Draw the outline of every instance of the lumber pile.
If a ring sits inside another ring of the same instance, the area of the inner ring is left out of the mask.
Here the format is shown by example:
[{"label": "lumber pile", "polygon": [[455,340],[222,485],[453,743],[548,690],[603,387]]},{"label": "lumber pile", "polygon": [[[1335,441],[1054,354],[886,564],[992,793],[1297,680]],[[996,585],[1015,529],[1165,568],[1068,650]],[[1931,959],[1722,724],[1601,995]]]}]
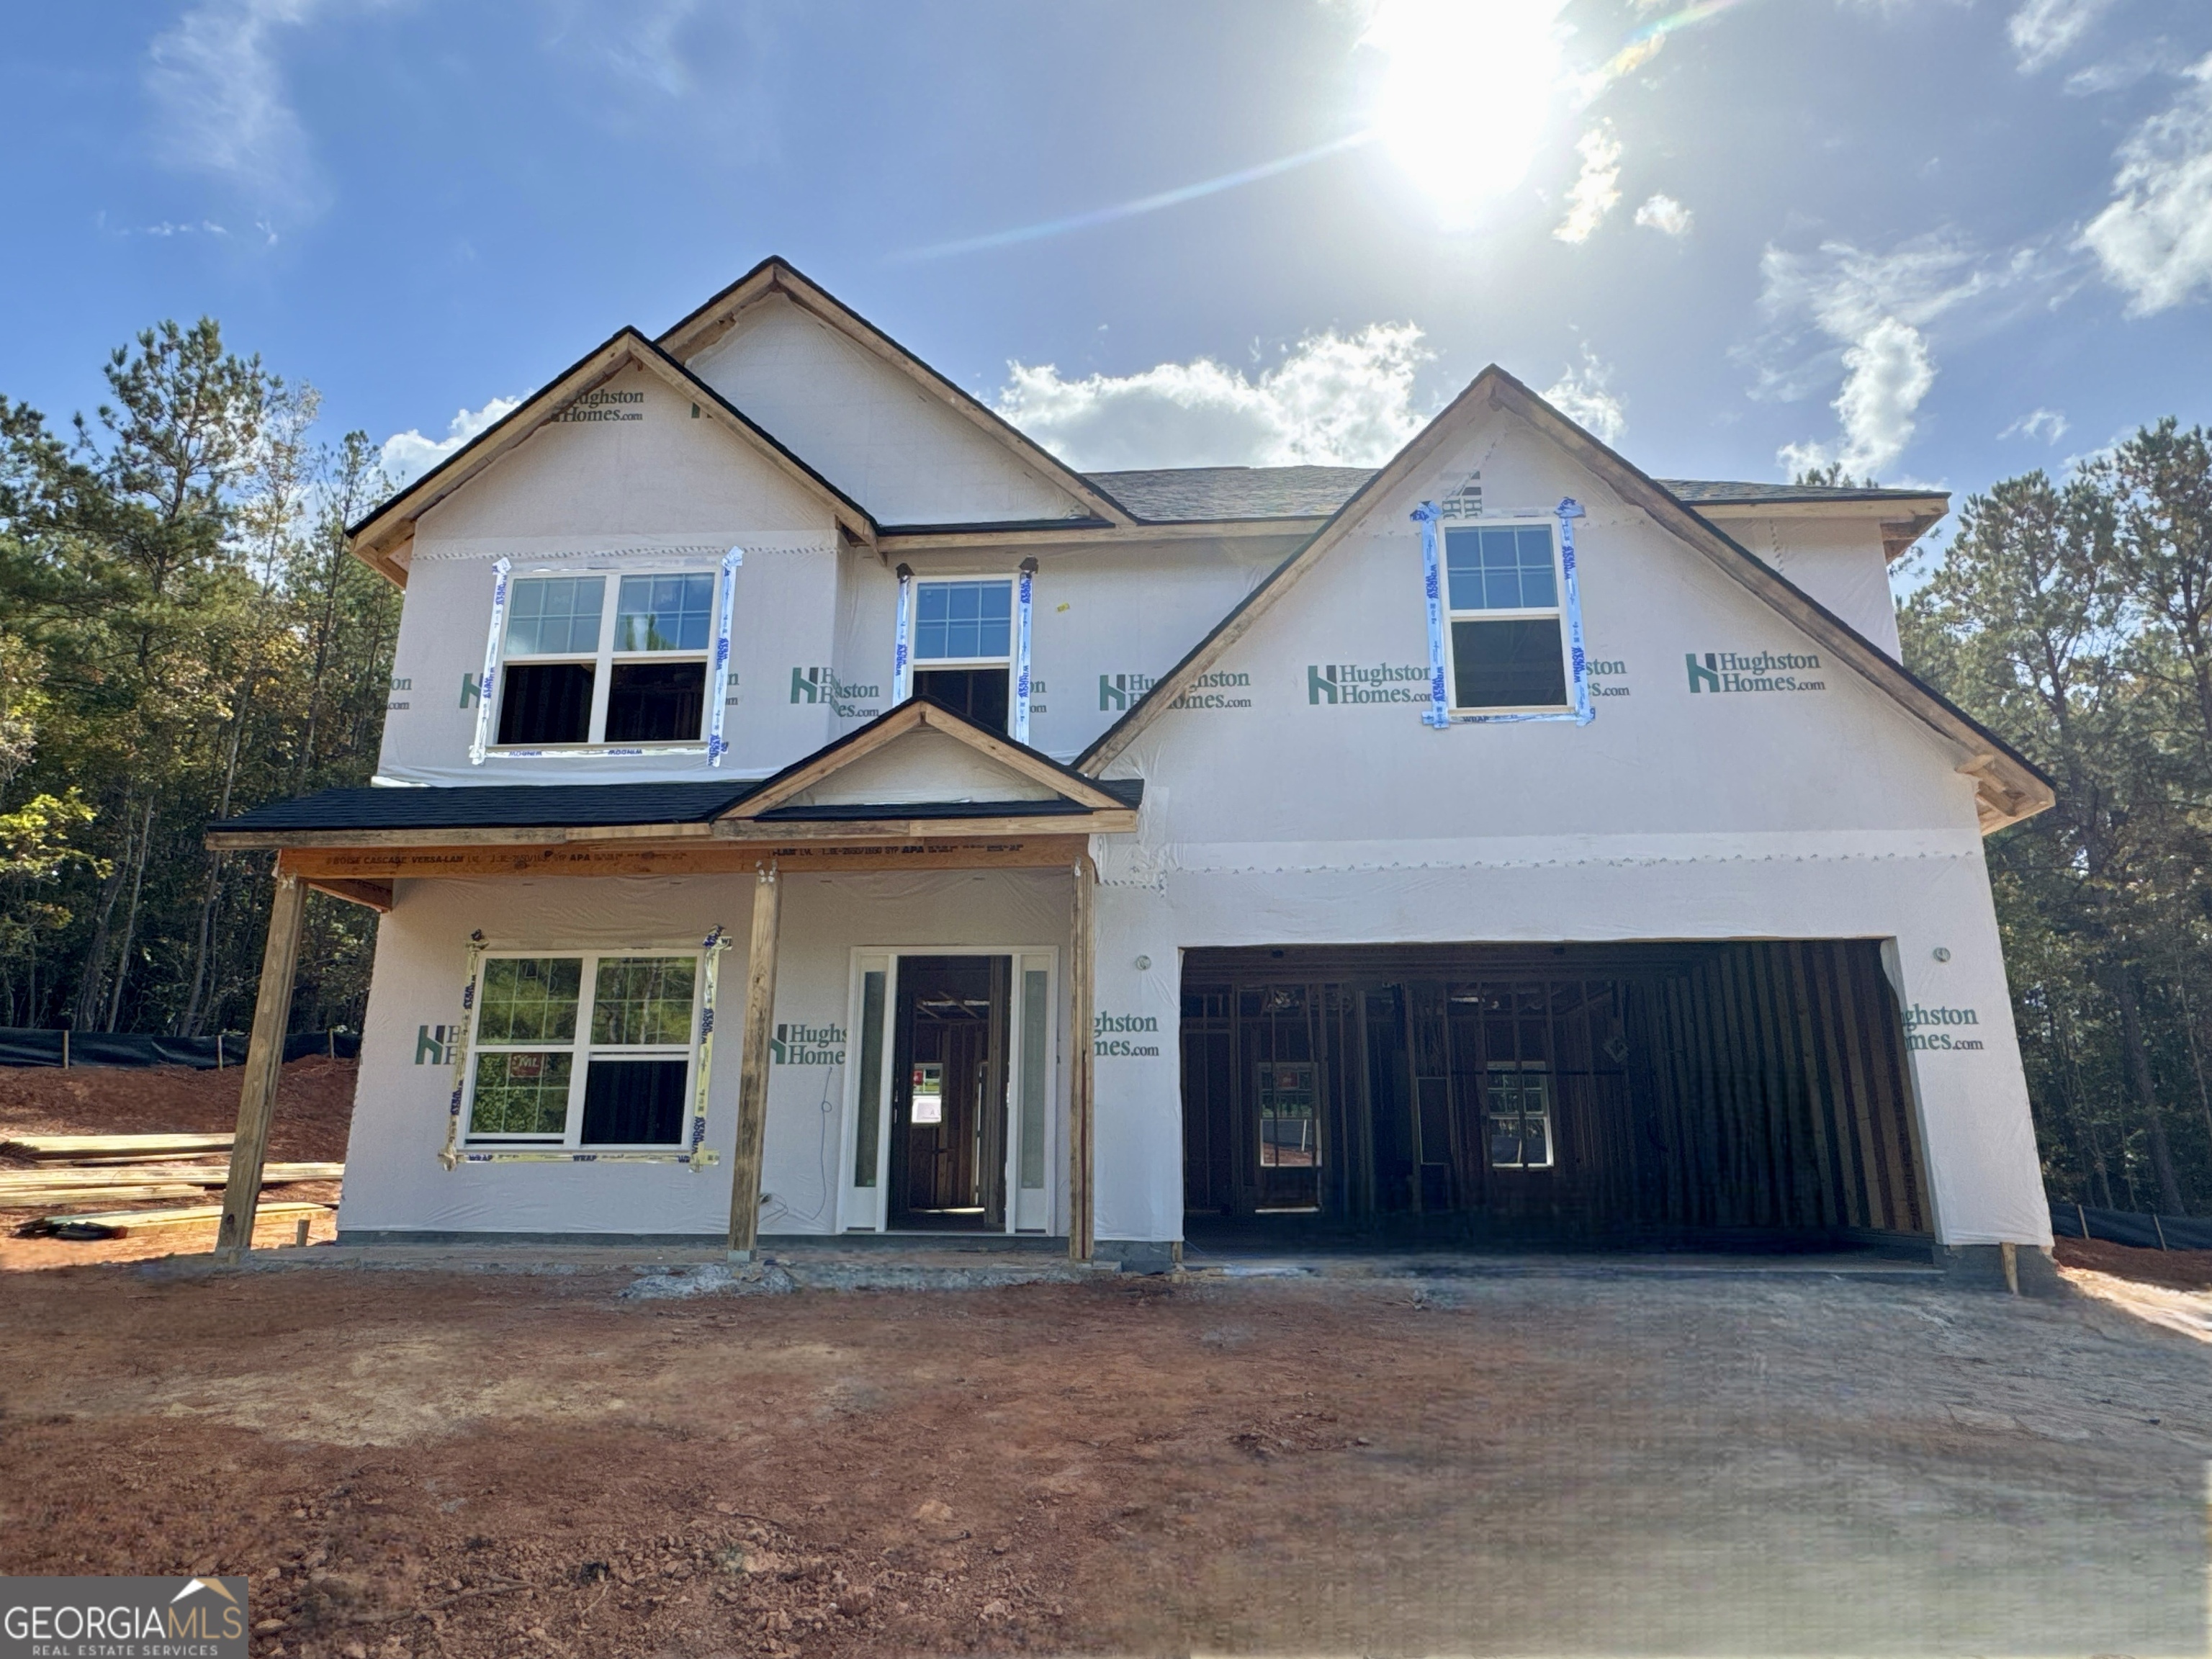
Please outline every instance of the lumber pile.
[{"label": "lumber pile", "polygon": [[[82,1203],[121,1203],[196,1196],[202,1191],[227,1185],[228,1164],[198,1164],[86,1167],[70,1166],[0,1170],[0,1210],[53,1207]],[[301,1182],[342,1181],[344,1165],[339,1162],[271,1163],[264,1166],[263,1185],[272,1186]]]},{"label": "lumber pile", "polygon": [[[219,1221],[222,1206],[204,1202],[210,1190],[228,1185],[233,1134],[168,1134],[21,1136],[0,1143],[0,1149],[35,1161],[38,1168],[0,1170],[0,1209],[42,1211],[19,1230],[24,1233],[74,1239],[119,1237],[141,1230]],[[336,1161],[265,1164],[261,1176],[264,1188],[305,1182],[342,1182],[344,1165]],[[304,1200],[260,1203],[258,1217],[303,1219],[327,1212],[328,1206]],[[180,1200],[195,1200],[177,1208],[120,1210],[115,1206]],[[105,1206],[89,1215],[72,1208],[88,1204]]]},{"label": "lumber pile", "polygon": [[234,1133],[218,1133],[22,1136],[0,1142],[0,1150],[42,1163],[58,1163],[78,1165],[145,1163],[228,1153],[233,1148]]},{"label": "lumber pile", "polygon": [[[150,1229],[220,1223],[223,1206],[215,1203],[173,1208],[69,1214],[46,1218],[40,1231],[52,1237],[77,1240],[124,1237]],[[276,1220],[307,1221],[327,1213],[329,1206],[304,1200],[262,1203],[256,1212],[257,1224]]]}]

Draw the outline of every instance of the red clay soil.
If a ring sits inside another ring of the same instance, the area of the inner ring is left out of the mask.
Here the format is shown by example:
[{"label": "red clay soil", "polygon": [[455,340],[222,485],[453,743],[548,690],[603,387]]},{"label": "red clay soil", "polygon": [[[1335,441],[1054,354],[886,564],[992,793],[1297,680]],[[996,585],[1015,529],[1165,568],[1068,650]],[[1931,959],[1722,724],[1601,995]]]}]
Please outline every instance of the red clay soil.
[{"label": "red clay soil", "polygon": [[2212,1290],[2212,1250],[2160,1250],[2125,1246],[2104,1241],[2066,1238],[2057,1241],[2055,1257],[2061,1266],[2087,1269],[2117,1277],[2184,1290]]},{"label": "red clay soil", "polygon": [[[236,1126],[241,1074],[234,1066],[219,1071],[167,1067],[0,1067],[0,1140],[27,1134],[101,1134],[229,1132]],[[345,1158],[357,1066],[355,1061],[314,1056],[291,1062],[283,1071],[269,1156],[273,1162],[340,1162]],[[0,1212],[0,1271],[206,1252],[214,1243],[214,1224],[162,1229],[114,1239],[75,1242],[14,1236],[32,1212]],[[264,1194],[271,1200],[305,1200],[335,1205],[338,1184],[325,1182],[269,1188]],[[282,1220],[257,1228],[257,1249],[290,1243],[296,1224]],[[148,1203],[78,1205],[74,1211],[172,1207],[192,1200],[170,1200]],[[335,1237],[335,1217],[325,1216],[310,1226],[311,1243]],[[0,1167],[35,1167],[31,1161],[0,1154]]]},{"label": "red clay soil", "polygon": [[12,1276],[0,1289],[0,1572],[248,1574],[256,1659],[817,1659],[957,1652],[2203,1652],[2202,1432],[2212,1400],[2202,1345],[2105,1307],[1893,1284],[1564,1274],[1472,1281],[1136,1281],[970,1292],[799,1293],[652,1304],[616,1299],[629,1274],[528,1275],[325,1268],[221,1275],[111,1266]]}]

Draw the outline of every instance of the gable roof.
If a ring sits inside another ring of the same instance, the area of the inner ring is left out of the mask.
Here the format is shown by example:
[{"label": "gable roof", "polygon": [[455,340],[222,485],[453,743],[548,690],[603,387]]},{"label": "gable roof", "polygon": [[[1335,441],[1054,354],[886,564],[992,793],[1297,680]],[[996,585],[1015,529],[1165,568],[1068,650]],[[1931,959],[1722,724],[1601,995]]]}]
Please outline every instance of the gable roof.
[{"label": "gable roof", "polygon": [[[981,726],[931,698],[915,696],[763,781],[723,816],[739,820],[769,819],[800,794],[828,781],[837,773],[912,732],[925,729],[949,737],[1028,781],[1044,787],[1083,811],[1121,812],[1138,804],[1126,788],[1117,789],[994,730]],[[850,817],[852,809],[807,808],[805,816]],[[914,816],[910,808],[900,807],[901,815]]]},{"label": "gable roof", "polygon": [[513,411],[347,528],[349,546],[356,556],[404,588],[407,567],[393,555],[412,535],[416,520],[503,459],[578,398],[634,366],[652,374],[713,415],[778,470],[822,500],[854,539],[872,544],[878,531],[872,516],[674,358],[634,328],[625,326],[532,395]]},{"label": "gable roof", "polygon": [[657,343],[676,359],[686,362],[733,329],[746,309],[775,297],[785,299],[915,382],[932,400],[943,404],[1006,448],[1024,464],[1083,504],[1094,519],[1113,525],[1128,525],[1132,515],[1104,488],[1068,465],[778,256],[771,256],[659,336]]},{"label": "gable roof", "polygon": [[2023,757],[1673,494],[1496,365],[1491,365],[1380,470],[1356,489],[1317,531],[1241,602],[1077,759],[1077,768],[1096,774],[1114,760],[1351,532],[1370,505],[1409,478],[1466,426],[1492,409],[1516,416],[1555,441],[1632,505],[1639,507],[1730,578],[1830,650],[1925,726],[1967,753],[1959,769],[1974,778],[1984,833],[2042,811],[2056,799],[2051,781]]}]

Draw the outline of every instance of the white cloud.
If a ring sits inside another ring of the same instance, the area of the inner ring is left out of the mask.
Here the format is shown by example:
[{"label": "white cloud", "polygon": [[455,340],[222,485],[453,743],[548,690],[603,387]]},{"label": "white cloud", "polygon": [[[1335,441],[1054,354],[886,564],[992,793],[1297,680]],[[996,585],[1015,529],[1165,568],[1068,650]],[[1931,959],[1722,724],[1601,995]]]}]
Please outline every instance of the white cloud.
[{"label": "white cloud", "polygon": [[1158,366],[1133,375],[1063,379],[1053,365],[1009,364],[1010,381],[996,405],[1004,416],[1075,466],[1093,470],[1201,465],[1380,464],[1401,447],[1424,422],[1412,404],[1413,375],[1425,356],[1420,329],[1412,324],[1376,324],[1345,337],[1332,331],[1305,337],[1273,367],[1253,377],[1208,358]]},{"label": "white cloud", "polygon": [[2143,122],[2120,148],[2112,202],[2086,227],[2081,242],[2095,254],[2108,281],[2128,293],[2130,313],[2145,316],[2184,303],[2201,288],[2212,288],[2212,56],[2207,56],[2186,73],[2192,82],[2171,107]]},{"label": "white cloud", "polygon": [[2018,435],[2031,438],[2041,436],[2047,444],[2055,444],[2070,428],[2062,411],[2040,407],[2016,420],[1996,435],[2001,441]]},{"label": "white cloud", "polygon": [[1557,239],[1575,245],[1587,240],[1620,200],[1619,184],[1622,149],[1607,123],[1601,123],[1585,132],[1577,146],[1583,160],[1580,173],[1570,192],[1568,214],[1553,233]]},{"label": "white cloud", "polygon": [[[1996,314],[2042,288],[2043,270],[2033,248],[1994,258],[1949,237],[1920,238],[1881,254],[1839,242],[1826,243],[1814,255],[1790,254],[1770,246],[1762,258],[1763,308],[1783,326],[1765,344],[1759,394],[1791,399],[1804,395],[1842,370],[1843,384],[1832,404],[1842,429],[1837,443],[1800,442],[1784,447],[1778,459],[1792,472],[1838,459],[1853,476],[1877,475],[1894,465],[1915,434],[1917,410],[1932,388],[1937,371],[1924,330],[1936,319],[1972,304]],[[1790,360],[1800,323],[1809,323],[1829,344],[1816,352]]]},{"label": "white cloud", "polygon": [[1625,401],[1609,390],[1612,371],[1584,342],[1580,367],[1570,366],[1559,380],[1540,394],[1550,404],[1610,447],[1616,447],[1626,427]]},{"label": "white cloud", "polygon": [[2034,73],[2071,52],[2104,11],[2108,10],[2114,0],[2026,0],[2007,21],[2007,33],[2022,73]]},{"label": "white cloud", "polygon": [[319,203],[324,190],[303,126],[291,105],[272,42],[277,30],[304,24],[321,7],[321,0],[209,0],[188,11],[149,47],[146,85],[159,113],[156,138],[162,158],[174,165],[224,176],[262,203],[292,211],[309,211]]},{"label": "white cloud", "polygon": [[1678,239],[1689,234],[1693,223],[1693,215],[1690,210],[1673,197],[1662,193],[1651,196],[1637,210],[1633,222],[1637,226],[1657,230],[1668,236]]},{"label": "white cloud", "polygon": [[446,439],[434,441],[425,437],[419,430],[411,429],[392,435],[381,445],[380,465],[396,489],[409,484],[520,405],[520,398],[495,398],[477,410],[460,410],[449,423]]}]

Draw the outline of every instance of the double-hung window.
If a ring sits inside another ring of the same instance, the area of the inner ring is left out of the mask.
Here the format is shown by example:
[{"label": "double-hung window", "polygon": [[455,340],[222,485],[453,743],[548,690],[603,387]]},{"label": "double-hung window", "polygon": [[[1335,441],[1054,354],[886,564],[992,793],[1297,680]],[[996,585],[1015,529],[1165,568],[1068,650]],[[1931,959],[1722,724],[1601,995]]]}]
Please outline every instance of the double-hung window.
[{"label": "double-hung window", "polygon": [[1536,1170],[1553,1167],[1551,1075],[1546,1061],[1491,1061],[1486,1081],[1490,1167],[1495,1170]]},{"label": "double-hung window", "polygon": [[1455,711],[1489,713],[1553,712],[1570,706],[1568,654],[1555,525],[1547,521],[1444,525],[1448,664],[1452,706]]},{"label": "double-hung window", "polygon": [[934,699],[981,725],[1003,732],[1009,730],[1012,649],[1012,581],[1004,579],[924,580],[916,584],[912,648],[914,695]]},{"label": "double-hung window", "polygon": [[507,749],[644,744],[690,744],[703,742],[716,578],[709,572],[622,575],[609,602],[609,578],[602,574],[525,577],[512,583],[498,696],[496,744]]},{"label": "double-hung window", "polygon": [[700,957],[691,952],[486,956],[473,1038],[467,1123],[468,1144],[608,1148],[663,1148],[682,1144],[696,1056]]}]

